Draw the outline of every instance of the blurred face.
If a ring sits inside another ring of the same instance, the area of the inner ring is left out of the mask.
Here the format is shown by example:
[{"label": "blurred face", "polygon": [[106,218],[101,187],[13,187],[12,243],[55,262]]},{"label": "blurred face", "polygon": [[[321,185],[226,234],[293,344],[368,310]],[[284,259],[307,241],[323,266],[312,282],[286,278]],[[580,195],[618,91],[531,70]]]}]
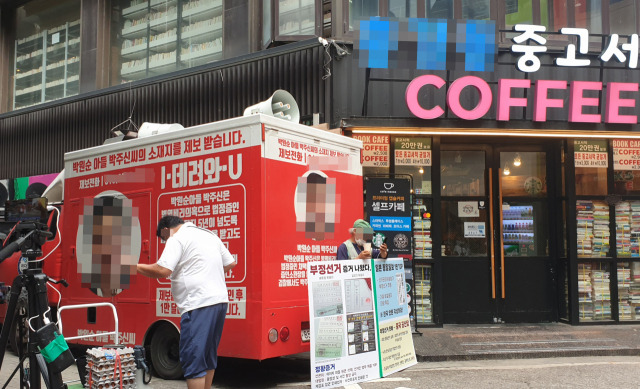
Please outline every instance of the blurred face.
[{"label": "blurred face", "polygon": [[130,276],[135,274],[141,247],[141,235],[137,209],[132,206],[131,200],[111,197],[85,198],[76,241],[77,245],[78,271],[81,276],[81,284],[104,297],[110,297],[129,287]]},{"label": "blurred face", "polygon": [[352,231],[352,235],[354,239],[359,246],[363,246],[367,242],[371,242],[373,237],[373,230],[369,228],[365,229],[366,228],[354,228]]}]

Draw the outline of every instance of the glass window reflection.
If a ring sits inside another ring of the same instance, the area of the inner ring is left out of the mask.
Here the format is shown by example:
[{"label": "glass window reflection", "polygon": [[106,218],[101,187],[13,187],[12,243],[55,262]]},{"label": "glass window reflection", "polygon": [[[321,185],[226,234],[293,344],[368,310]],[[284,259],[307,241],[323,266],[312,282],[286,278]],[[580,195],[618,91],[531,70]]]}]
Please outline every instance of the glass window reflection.
[{"label": "glass window reflection", "polygon": [[441,191],[442,196],[483,196],[485,193],[484,175],[485,171],[485,153],[482,151],[443,151],[441,155],[441,178],[442,182]]},{"label": "glass window reflection", "polygon": [[434,18],[453,19],[453,0],[426,0],[426,14],[428,18]]}]

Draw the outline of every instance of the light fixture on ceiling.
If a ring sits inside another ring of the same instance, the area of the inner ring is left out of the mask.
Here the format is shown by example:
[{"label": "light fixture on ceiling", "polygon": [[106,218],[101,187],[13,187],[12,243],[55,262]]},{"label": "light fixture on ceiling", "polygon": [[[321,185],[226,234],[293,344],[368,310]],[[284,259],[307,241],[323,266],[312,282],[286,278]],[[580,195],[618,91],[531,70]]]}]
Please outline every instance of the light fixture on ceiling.
[{"label": "light fixture on ceiling", "polygon": [[510,169],[508,165],[506,163],[505,166],[503,170],[503,174],[506,176],[510,175]]},{"label": "light fixture on ceiling", "polygon": [[424,171],[423,167],[420,167],[419,169],[419,173],[422,174],[424,173]]},{"label": "light fixture on ceiling", "polygon": [[519,153],[516,153],[516,154],[513,161],[513,165],[517,167],[521,166],[522,162],[521,157]]},{"label": "light fixture on ceiling", "polygon": [[461,153],[458,151],[455,156],[454,161],[456,163],[461,163],[462,161]]}]

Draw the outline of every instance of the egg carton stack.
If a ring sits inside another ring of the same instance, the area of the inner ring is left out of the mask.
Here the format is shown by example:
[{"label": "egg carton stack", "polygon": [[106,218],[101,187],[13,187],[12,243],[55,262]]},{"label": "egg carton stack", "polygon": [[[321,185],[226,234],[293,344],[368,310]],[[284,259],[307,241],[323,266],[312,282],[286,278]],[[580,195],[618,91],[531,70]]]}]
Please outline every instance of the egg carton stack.
[{"label": "egg carton stack", "polygon": [[95,348],[87,350],[87,374],[85,387],[92,389],[106,389],[111,388],[136,389],[136,367],[133,348],[129,347],[116,349],[106,348]]}]

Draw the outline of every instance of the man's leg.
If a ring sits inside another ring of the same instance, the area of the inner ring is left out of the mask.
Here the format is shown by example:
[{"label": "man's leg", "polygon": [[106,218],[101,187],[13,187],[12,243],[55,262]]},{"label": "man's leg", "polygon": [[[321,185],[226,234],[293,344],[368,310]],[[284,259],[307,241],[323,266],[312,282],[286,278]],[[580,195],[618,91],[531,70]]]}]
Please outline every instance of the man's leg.
[{"label": "man's leg", "polygon": [[[206,378],[208,377],[208,373],[207,372],[207,376],[205,376],[197,378],[187,379],[187,385],[188,389],[204,389],[208,387],[206,385],[205,387]],[[209,389],[211,386],[211,384],[209,384]]]},{"label": "man's leg", "polygon": [[205,378],[206,378],[205,383],[205,388],[211,388],[213,379],[214,377],[215,370],[207,370]]}]

